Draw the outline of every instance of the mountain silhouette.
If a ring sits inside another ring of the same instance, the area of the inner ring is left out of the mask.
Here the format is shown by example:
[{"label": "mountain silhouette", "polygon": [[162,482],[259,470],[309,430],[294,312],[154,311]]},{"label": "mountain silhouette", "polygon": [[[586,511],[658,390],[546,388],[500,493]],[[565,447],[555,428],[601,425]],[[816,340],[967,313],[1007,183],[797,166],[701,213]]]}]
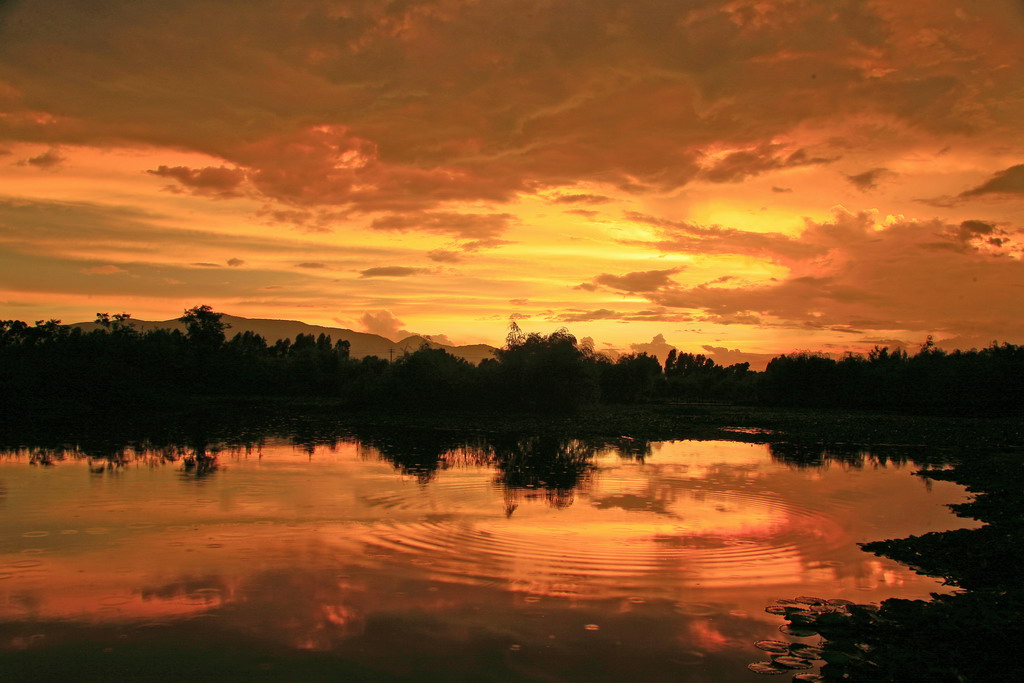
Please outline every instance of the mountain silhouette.
[{"label": "mountain silhouette", "polygon": [[[330,336],[333,342],[344,339],[350,343],[350,356],[354,358],[373,356],[387,359],[392,354],[396,357],[406,352],[413,352],[425,344],[432,348],[441,349],[452,355],[463,358],[472,363],[477,364],[484,359],[493,357],[494,347],[483,344],[452,346],[438,343],[419,335],[410,336],[395,342],[382,336],[343,328],[312,325],[300,321],[269,319],[253,319],[223,314],[220,321],[231,326],[226,332],[228,338],[245,331],[251,331],[264,337],[270,345],[281,339],[293,339],[300,334],[319,336],[323,334]],[[136,330],[143,332],[154,329],[175,329],[185,332],[185,324],[176,319],[161,321],[148,321],[132,319],[132,323]],[[69,325],[88,332],[100,326],[94,322],[82,322]]]}]

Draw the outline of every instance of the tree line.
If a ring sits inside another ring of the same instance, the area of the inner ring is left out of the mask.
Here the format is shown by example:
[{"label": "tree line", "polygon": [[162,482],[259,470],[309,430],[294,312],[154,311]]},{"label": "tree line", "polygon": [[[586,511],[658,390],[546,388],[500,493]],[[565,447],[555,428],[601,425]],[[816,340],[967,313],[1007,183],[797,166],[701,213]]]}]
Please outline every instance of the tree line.
[{"label": "tree line", "polygon": [[271,343],[249,330],[228,337],[228,327],[209,306],[195,306],[182,314],[185,331],[158,329],[142,332],[135,328],[129,314],[97,314],[98,327],[90,332],[51,321],[0,321],[0,380],[5,408],[74,404],[127,406],[172,403],[197,396],[311,396],[336,398],[354,409],[436,410],[442,408],[569,412],[597,404],[628,404],[652,401],[709,402],[805,407],[1010,411],[1024,407],[1024,347],[995,343],[981,350],[943,352],[928,340],[915,355],[877,347],[866,355],[850,354],[839,360],[821,354],[799,353],[775,357],[763,372],[751,371],[747,363],[723,366],[703,355],[671,351],[664,362],[644,353],[627,354],[613,360],[582,344],[564,328],[547,335],[523,332],[512,322],[505,345],[478,366],[427,345],[390,361],[375,357],[352,359],[347,341],[305,334]]}]

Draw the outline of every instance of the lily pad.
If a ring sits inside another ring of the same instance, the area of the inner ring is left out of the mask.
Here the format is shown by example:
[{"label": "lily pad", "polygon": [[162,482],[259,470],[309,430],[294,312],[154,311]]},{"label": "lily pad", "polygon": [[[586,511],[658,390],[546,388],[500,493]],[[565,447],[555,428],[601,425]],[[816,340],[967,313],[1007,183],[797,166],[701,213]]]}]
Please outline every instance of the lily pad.
[{"label": "lily pad", "polygon": [[789,673],[792,670],[776,666],[770,662],[758,662],[754,663],[748,664],[748,669],[756,673],[766,675],[777,675]]},{"label": "lily pad", "polygon": [[869,604],[853,604],[848,606],[848,609],[852,612],[860,611],[865,612],[877,613],[880,610],[878,605],[867,603]]},{"label": "lily pad", "polygon": [[825,599],[817,597],[805,596],[799,596],[794,599],[797,603],[807,604],[806,605],[822,604],[827,602]]},{"label": "lily pad", "polygon": [[822,657],[822,648],[816,646],[799,643],[792,643],[789,647],[790,653],[801,658],[812,660],[820,660]]},{"label": "lily pad", "polygon": [[855,604],[855,603],[849,600],[843,599],[828,599],[827,604],[835,606],[847,606]]},{"label": "lily pad", "polygon": [[786,608],[780,605],[773,605],[765,608],[765,612],[771,614],[780,616],[784,616],[786,612],[785,611]]},{"label": "lily pad", "polygon": [[[786,617],[793,625],[800,626],[812,626],[817,623],[819,616],[806,612],[796,612],[794,613],[787,613]],[[828,614],[824,614],[820,617],[828,617]]]},{"label": "lily pad", "polygon": [[835,612],[820,614],[816,622],[823,626],[840,626],[849,624],[852,617],[845,613]]},{"label": "lily pad", "polygon": [[812,668],[812,663],[808,660],[790,655],[783,655],[781,656],[773,657],[772,663],[777,666],[781,666],[790,669],[808,669]]},{"label": "lily pad", "polygon": [[802,673],[794,675],[793,680],[794,683],[812,682],[812,683],[824,681],[824,677],[815,673]]},{"label": "lily pad", "polygon": [[814,628],[803,627],[787,624],[785,624],[779,627],[780,632],[795,637],[810,637],[818,635],[818,633]]},{"label": "lily pad", "polygon": [[777,654],[785,654],[790,652],[790,643],[778,640],[761,640],[754,643],[755,647],[764,651]]}]

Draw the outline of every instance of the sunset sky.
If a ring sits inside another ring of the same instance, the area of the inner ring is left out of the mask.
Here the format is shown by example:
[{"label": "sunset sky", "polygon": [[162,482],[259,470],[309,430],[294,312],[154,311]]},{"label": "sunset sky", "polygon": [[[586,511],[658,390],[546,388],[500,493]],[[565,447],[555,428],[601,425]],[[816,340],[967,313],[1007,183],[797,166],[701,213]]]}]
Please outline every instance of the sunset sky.
[{"label": "sunset sky", "polygon": [[527,331],[551,332],[562,325],[600,349],[703,352],[729,363],[800,349],[839,353],[884,344],[916,348],[930,333],[945,349],[1024,341],[1024,5],[1020,0],[881,2],[849,0],[645,0],[107,1],[0,2],[0,319],[90,321],[98,310],[166,320],[201,302],[234,315],[291,319],[400,337],[415,332],[455,343],[501,343],[511,316]]}]

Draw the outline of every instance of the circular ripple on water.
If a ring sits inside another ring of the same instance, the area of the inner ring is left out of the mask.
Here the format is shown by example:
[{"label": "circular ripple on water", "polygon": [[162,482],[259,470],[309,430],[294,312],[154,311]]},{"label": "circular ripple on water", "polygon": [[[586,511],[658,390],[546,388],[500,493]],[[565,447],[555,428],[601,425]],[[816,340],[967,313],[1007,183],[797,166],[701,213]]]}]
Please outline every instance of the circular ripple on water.
[{"label": "circular ripple on water", "polygon": [[34,560],[24,560],[9,563],[9,566],[19,569],[25,569],[37,567],[44,565],[42,561]]},{"label": "circular ripple on water", "polygon": [[[690,531],[681,525],[674,531],[644,535],[634,527],[621,531],[621,522],[607,524],[608,534],[598,524],[602,512],[595,511],[586,531],[553,521],[536,525],[528,521],[461,518],[457,509],[441,514],[422,515],[415,521],[372,524],[362,540],[368,547],[366,553],[380,564],[393,564],[463,580],[487,581],[514,577],[526,566],[533,577],[546,577],[547,583],[571,585],[576,578],[613,583],[666,574],[701,576],[702,585],[728,585],[753,579],[791,581],[793,563],[808,557],[827,555],[846,545],[848,540],[835,516],[810,507],[799,500],[788,500],[768,492],[731,491],[720,494],[721,502],[741,510],[745,518],[754,520],[735,527],[724,521],[721,527]],[[398,510],[415,510],[436,504],[438,497],[456,505],[461,499],[493,500],[494,493],[480,490],[493,485],[481,478],[454,478],[444,490],[428,496],[398,492],[377,495],[365,500],[372,505]]]},{"label": "circular ripple on water", "polygon": [[680,613],[692,617],[705,617],[714,616],[721,613],[721,608],[716,605],[708,603],[690,602],[684,602],[675,604],[675,610]]},{"label": "circular ripple on water", "polygon": [[131,597],[118,595],[119,596],[109,596],[101,598],[97,601],[100,605],[110,607],[120,606],[128,604],[133,601]]},{"label": "circular ripple on water", "polygon": [[848,545],[849,540],[836,514],[808,506],[804,501],[783,498],[769,492],[733,491],[722,495],[727,504],[743,511],[744,518],[760,520],[747,523],[740,529],[722,529],[719,546],[712,548],[715,531],[712,527],[706,535],[695,537],[708,546],[704,553],[694,548],[700,543],[690,543],[694,547],[687,555],[688,565],[701,575],[719,577],[722,584],[756,577],[758,581],[772,580],[787,581],[792,578],[792,561],[802,562],[804,558],[835,555]]},{"label": "circular ripple on water", "polygon": [[582,543],[570,535],[549,528],[519,527],[498,523],[455,521],[440,519],[376,526],[365,540],[369,556],[374,556],[383,563],[398,564],[435,575],[448,575],[455,580],[487,582],[517,574],[517,568],[528,566],[531,575],[548,577],[549,582],[564,584],[565,592],[571,592],[573,577],[616,579],[645,573],[658,567],[655,553],[614,553],[611,544]]},{"label": "circular ripple on water", "polygon": [[392,511],[435,511],[439,501],[444,501],[444,506],[457,509],[464,503],[487,501],[493,499],[495,486],[491,478],[477,477],[442,477],[431,482],[428,488],[400,489],[361,496],[360,501],[364,504],[377,509]]}]

